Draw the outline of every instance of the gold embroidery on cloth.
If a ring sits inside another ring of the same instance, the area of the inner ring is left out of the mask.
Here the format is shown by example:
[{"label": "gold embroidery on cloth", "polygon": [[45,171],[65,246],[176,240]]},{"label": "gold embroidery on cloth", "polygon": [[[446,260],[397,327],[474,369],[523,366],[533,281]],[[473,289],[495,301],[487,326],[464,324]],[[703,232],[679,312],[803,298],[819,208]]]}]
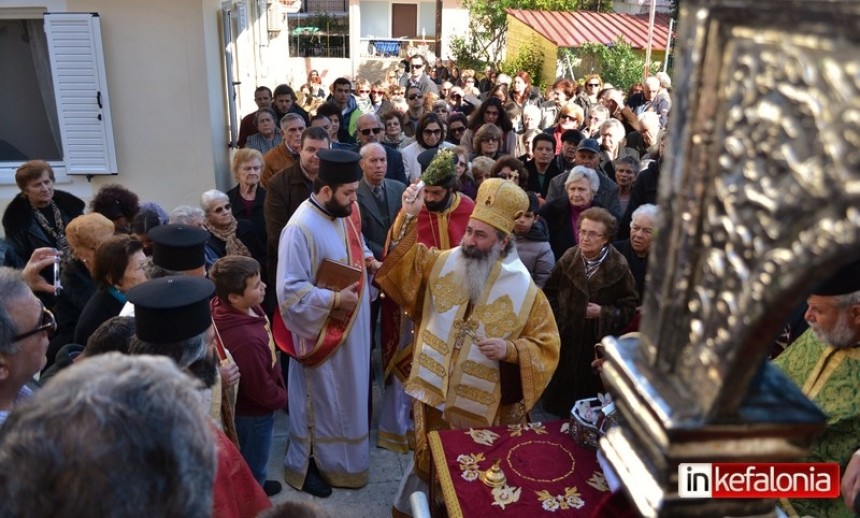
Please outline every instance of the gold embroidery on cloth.
[{"label": "gold embroidery on cloth", "polygon": [[457,461],[461,471],[461,477],[468,482],[472,482],[478,479],[480,475],[480,471],[479,462],[486,460],[482,453],[468,455],[462,454],[457,457]]},{"label": "gold embroidery on cloth", "polygon": [[[558,482],[572,475],[575,470],[575,459],[570,451],[563,445],[556,442],[546,441],[528,441],[517,444],[510,449],[506,457],[507,464],[510,470],[522,478],[533,482],[544,483],[553,483]],[[558,477],[550,479],[537,478],[524,474],[517,470],[512,460],[515,451],[522,447],[526,447],[533,444],[542,444],[547,445],[556,450],[566,453],[570,460],[570,469],[565,473]]]},{"label": "gold embroidery on cloth", "polygon": [[475,387],[461,385],[457,385],[454,389],[454,392],[459,396],[474,401],[478,402],[486,406],[488,406],[494,403],[494,399],[493,394],[479,389]]},{"label": "gold embroidery on cloth", "polygon": [[457,282],[457,275],[453,270],[447,274],[431,281],[431,291],[434,303],[437,309],[440,313],[445,313],[450,310],[453,306],[466,302],[467,296],[460,283]]},{"label": "gold embroidery on cloth", "polygon": [[449,348],[446,342],[442,339],[431,332],[425,328],[421,334],[422,341],[438,352],[444,356],[449,352]]},{"label": "gold embroidery on cloth", "polygon": [[610,489],[606,481],[605,477],[603,473],[599,471],[594,471],[591,477],[586,483],[599,491],[606,492]]},{"label": "gold embroidery on cloth", "polygon": [[491,303],[476,307],[474,316],[483,322],[487,336],[498,337],[507,335],[518,328],[518,316],[513,310],[513,303],[509,295],[503,295]]},{"label": "gold embroidery on cloth", "polygon": [[535,423],[518,424],[508,425],[508,431],[512,437],[519,437],[525,432],[532,431],[539,435],[548,433],[544,425],[540,422],[533,422]]},{"label": "gold embroidery on cloth", "polygon": [[495,383],[499,382],[500,378],[500,374],[498,368],[495,368],[477,363],[471,360],[468,360],[463,363],[462,368],[463,372],[481,379]]},{"label": "gold embroidery on cloth", "polygon": [[491,492],[494,498],[492,505],[498,505],[503,510],[505,510],[505,506],[519,501],[521,494],[521,488],[513,487],[505,485],[504,487],[493,488]]},{"label": "gold embroidery on cloth", "polygon": [[445,368],[428,356],[424,354],[419,354],[418,359],[418,363],[422,366],[441,378],[444,378],[447,374]]},{"label": "gold embroidery on cloth", "polygon": [[578,509],[584,506],[585,502],[582,498],[576,487],[566,488],[564,495],[551,495],[548,490],[535,491],[539,500],[542,504],[544,510],[554,512],[559,509],[565,510],[573,508]]},{"label": "gold embroidery on cloth", "polygon": [[491,446],[500,436],[491,430],[485,429],[476,430],[471,427],[468,432],[464,432],[470,435],[474,442],[483,445],[487,446]]}]

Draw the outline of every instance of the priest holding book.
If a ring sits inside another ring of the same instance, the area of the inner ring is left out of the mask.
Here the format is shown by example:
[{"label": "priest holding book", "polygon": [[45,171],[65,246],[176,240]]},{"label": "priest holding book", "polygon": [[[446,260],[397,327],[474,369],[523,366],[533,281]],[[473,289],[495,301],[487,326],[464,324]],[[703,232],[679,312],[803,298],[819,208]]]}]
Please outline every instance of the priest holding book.
[{"label": "priest holding book", "polygon": [[[370,365],[370,309],[369,284],[365,269],[374,274],[380,265],[363,241],[356,194],[361,176],[358,153],[339,150],[318,151],[319,169],[310,198],[301,204],[281,233],[278,255],[277,292],[279,307],[290,348],[295,361],[290,362],[288,384],[290,403],[288,448],[284,460],[284,478],[291,486],[319,497],[331,495],[331,486],[357,488],[368,484],[369,442],[368,398]],[[355,281],[339,290],[352,267],[358,270]]]}]

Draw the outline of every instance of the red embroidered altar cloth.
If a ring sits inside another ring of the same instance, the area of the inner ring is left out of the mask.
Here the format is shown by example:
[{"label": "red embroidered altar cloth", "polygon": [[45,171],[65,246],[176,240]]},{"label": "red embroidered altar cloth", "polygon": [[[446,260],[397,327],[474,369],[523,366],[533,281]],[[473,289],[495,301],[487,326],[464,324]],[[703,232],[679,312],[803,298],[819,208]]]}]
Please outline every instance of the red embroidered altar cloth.
[{"label": "red embroidered altar cloth", "polygon": [[[589,516],[609,491],[594,452],[580,447],[570,438],[568,421],[554,421],[545,423],[534,423],[465,430],[434,431],[428,435],[435,469],[449,516],[453,518],[496,516],[508,518],[524,517]],[[506,486],[493,489],[480,480],[480,474],[490,468],[498,458],[506,479]]]}]

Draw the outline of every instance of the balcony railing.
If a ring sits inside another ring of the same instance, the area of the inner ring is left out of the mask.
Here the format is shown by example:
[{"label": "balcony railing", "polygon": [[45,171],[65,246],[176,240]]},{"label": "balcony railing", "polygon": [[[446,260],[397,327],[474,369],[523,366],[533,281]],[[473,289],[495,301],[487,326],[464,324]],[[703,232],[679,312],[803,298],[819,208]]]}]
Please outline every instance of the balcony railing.
[{"label": "balcony railing", "polygon": [[360,44],[359,48],[361,57],[378,58],[405,58],[411,55],[407,50],[414,47],[418,53],[427,56],[431,54],[436,55],[436,41],[431,39],[387,38],[380,38],[372,36],[360,38]]}]

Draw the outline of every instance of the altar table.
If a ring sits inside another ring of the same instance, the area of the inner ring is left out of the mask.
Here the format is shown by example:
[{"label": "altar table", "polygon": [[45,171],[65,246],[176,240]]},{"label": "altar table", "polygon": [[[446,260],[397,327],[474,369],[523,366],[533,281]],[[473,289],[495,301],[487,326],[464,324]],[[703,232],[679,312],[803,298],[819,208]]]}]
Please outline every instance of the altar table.
[{"label": "altar table", "polygon": [[[464,430],[433,431],[429,435],[434,469],[448,514],[453,518],[494,516],[508,518],[522,517],[589,516],[610,490],[597,461],[595,452],[578,446],[569,435],[567,421],[547,422]],[[498,458],[507,481],[505,487],[493,489],[480,480],[480,474],[490,468]]]}]

